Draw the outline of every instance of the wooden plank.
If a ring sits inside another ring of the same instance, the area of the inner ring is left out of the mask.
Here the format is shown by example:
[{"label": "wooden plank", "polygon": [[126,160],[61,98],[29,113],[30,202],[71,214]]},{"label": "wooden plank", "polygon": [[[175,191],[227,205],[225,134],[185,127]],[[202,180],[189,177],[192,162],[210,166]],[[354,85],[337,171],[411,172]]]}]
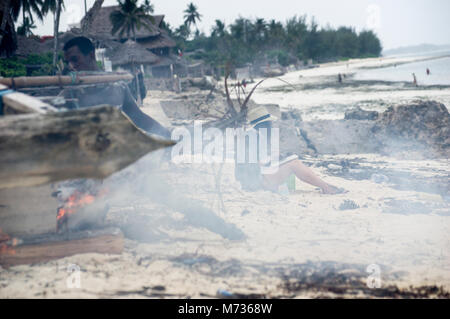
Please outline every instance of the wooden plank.
[{"label": "wooden plank", "polygon": [[126,167],[151,151],[174,145],[173,141],[165,140],[145,134],[132,123],[119,109],[109,106],[101,106],[72,111],[43,114],[31,114],[0,117],[0,175],[0,189],[7,188],[41,185],[57,181],[79,178],[95,178],[102,179]]},{"label": "wooden plank", "polygon": [[5,115],[13,114],[30,113],[37,113],[44,114],[50,112],[56,112],[57,110],[56,108],[38,99],[22,93],[18,92],[14,92],[3,96],[4,112]]},{"label": "wooden plank", "polygon": [[86,231],[77,233],[57,234],[51,234],[30,239],[19,239],[23,242],[17,246],[13,246],[4,247],[0,253],[0,265],[6,268],[17,265],[45,262],[71,256],[78,254],[90,253],[113,254],[122,254],[124,246],[124,238],[122,233],[116,229],[107,229],[96,231]]}]

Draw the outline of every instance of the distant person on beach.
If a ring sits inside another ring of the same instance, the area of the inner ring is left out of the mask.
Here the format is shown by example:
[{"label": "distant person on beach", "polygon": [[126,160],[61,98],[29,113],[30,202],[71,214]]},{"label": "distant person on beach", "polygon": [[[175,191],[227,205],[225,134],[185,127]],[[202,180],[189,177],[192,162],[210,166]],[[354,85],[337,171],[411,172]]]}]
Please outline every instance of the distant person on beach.
[{"label": "distant person on beach", "polygon": [[427,68],[426,71],[427,75],[430,75],[431,73],[429,68]]},{"label": "distant person on beach", "polygon": [[[250,163],[249,157],[250,139],[249,143],[245,143],[247,147],[246,152],[246,159],[244,163],[239,163],[236,159],[235,174],[236,179],[240,182],[243,189],[247,191],[268,190],[275,192],[279,192],[279,187],[285,183],[293,175],[304,182],[314,186],[319,187],[324,194],[339,194],[346,191],[327,183],[321,179],[308,167],[301,162],[296,155],[290,156],[280,161],[278,170],[271,166],[270,157],[266,158],[260,158],[259,149],[263,142],[260,141],[260,129],[266,129],[267,135],[267,142],[271,141],[272,116],[265,107],[259,107],[249,112],[247,117],[249,124],[253,127],[249,130],[254,130],[257,135],[257,146],[252,149],[258,151],[257,155],[258,159],[256,163]],[[267,151],[270,152],[272,146],[267,144]]]},{"label": "distant person on beach", "polygon": [[[98,85],[81,89],[77,88],[68,88],[63,90],[60,95],[77,101],[76,108],[89,107],[103,104],[107,104],[119,107],[134,123],[137,126],[148,133],[155,134],[165,137],[170,137],[170,132],[155,120],[140,110],[127,84],[122,82],[111,84]],[[95,57],[95,48],[92,42],[86,37],[76,37],[66,42],[63,49],[64,53],[64,59],[67,64],[69,71],[75,72],[86,71],[99,72]]]},{"label": "distant person on beach", "polygon": [[412,73],[413,77],[413,86],[414,84],[417,88],[418,85],[417,80],[415,73]]},{"label": "distant person on beach", "polygon": [[339,72],[338,77],[338,82],[341,83],[342,83],[342,76]]}]

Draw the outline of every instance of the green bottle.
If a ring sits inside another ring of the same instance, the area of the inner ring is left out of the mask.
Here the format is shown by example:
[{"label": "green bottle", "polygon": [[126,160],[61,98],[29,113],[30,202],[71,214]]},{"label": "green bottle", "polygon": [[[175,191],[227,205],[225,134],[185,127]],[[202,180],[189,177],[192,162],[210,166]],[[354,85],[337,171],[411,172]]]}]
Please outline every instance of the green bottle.
[{"label": "green bottle", "polygon": [[289,190],[292,194],[293,191],[294,193],[296,189],[295,181],[296,179],[295,175],[290,175],[286,182]]}]

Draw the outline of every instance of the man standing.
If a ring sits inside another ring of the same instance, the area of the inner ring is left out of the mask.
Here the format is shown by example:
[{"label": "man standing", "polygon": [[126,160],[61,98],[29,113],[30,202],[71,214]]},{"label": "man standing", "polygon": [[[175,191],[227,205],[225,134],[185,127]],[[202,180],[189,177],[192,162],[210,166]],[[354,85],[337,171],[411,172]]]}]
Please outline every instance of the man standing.
[{"label": "man standing", "polygon": [[415,73],[412,74],[413,78],[413,85],[417,87],[418,85],[417,79]]}]

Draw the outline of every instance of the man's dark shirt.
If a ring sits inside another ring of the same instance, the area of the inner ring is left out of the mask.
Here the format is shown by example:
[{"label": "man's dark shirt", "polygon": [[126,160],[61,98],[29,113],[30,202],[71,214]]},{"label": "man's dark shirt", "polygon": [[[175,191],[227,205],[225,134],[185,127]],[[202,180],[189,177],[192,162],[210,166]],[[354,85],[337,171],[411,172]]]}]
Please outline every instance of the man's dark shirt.
[{"label": "man's dark shirt", "polygon": [[140,110],[135,101],[131,93],[127,84],[123,82],[119,82],[111,84],[103,84],[89,87],[65,88],[59,95],[67,99],[76,99],[77,101],[76,107],[82,108],[108,104],[107,105],[119,107],[137,126],[148,133],[155,134],[168,138],[170,138],[170,132],[155,120]]}]

